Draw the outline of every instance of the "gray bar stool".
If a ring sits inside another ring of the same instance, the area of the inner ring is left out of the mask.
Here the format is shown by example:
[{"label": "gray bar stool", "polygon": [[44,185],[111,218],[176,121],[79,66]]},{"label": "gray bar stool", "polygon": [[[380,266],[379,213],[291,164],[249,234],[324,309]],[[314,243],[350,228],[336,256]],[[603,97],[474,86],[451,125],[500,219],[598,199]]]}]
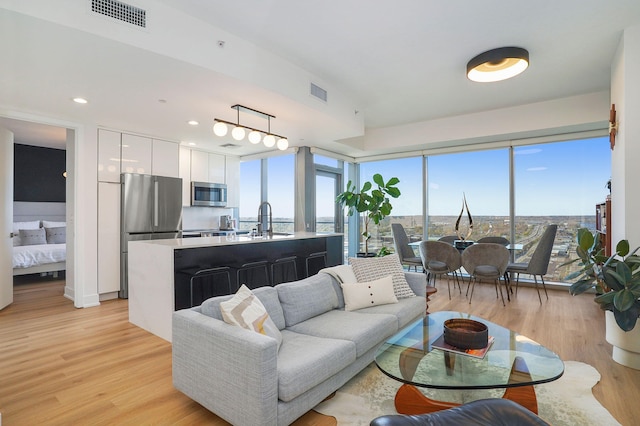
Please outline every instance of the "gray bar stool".
[{"label": "gray bar stool", "polygon": [[[246,284],[248,288],[252,289],[263,286],[270,286],[270,277],[268,265],[268,261],[264,260],[262,261],[255,261],[243,263],[237,270],[236,275],[238,289],[242,284]],[[250,283],[248,281],[249,276],[255,277],[259,275],[264,277],[264,279],[260,281],[256,280]],[[240,279],[244,276],[244,282]]]},{"label": "gray bar stool", "polygon": [[[189,286],[190,284],[190,307],[196,306],[194,303],[194,285],[200,281],[203,295],[198,304],[200,304],[206,299],[204,296],[204,289],[207,277],[212,280],[212,285],[216,284],[215,276],[223,276],[226,280],[226,293],[219,293],[222,294],[232,294],[230,274],[229,272],[230,268],[225,266],[219,266],[221,267],[203,268],[199,267],[184,269],[179,272],[181,272],[190,275]],[[213,290],[211,296],[215,296]]]},{"label": "gray bar stool", "polygon": [[[327,263],[326,258],[327,253],[328,252],[324,251],[317,252],[311,253],[307,256],[305,260],[306,272],[306,277],[317,274],[319,270],[325,268]],[[312,267],[313,264],[316,267]],[[310,275],[310,271],[313,272]]]},{"label": "gray bar stool", "polygon": [[[292,255],[277,259],[271,264],[271,285],[275,286],[277,284],[284,282],[298,281],[297,264],[297,256]],[[276,272],[280,272],[277,275]]]}]

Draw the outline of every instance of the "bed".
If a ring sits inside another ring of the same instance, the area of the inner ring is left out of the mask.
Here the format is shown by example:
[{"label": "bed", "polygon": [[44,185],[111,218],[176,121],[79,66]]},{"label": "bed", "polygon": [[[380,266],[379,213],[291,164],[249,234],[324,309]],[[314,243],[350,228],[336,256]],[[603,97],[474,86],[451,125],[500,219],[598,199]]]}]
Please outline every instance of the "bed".
[{"label": "bed", "polygon": [[[45,219],[34,219],[32,203],[22,203],[31,205],[27,208],[31,214],[16,214],[16,203],[14,203],[13,244],[13,276],[32,274],[39,274],[52,273],[56,277],[58,272],[66,270],[66,223],[63,216],[41,214]],[[51,203],[47,203],[47,210],[51,211]]]}]

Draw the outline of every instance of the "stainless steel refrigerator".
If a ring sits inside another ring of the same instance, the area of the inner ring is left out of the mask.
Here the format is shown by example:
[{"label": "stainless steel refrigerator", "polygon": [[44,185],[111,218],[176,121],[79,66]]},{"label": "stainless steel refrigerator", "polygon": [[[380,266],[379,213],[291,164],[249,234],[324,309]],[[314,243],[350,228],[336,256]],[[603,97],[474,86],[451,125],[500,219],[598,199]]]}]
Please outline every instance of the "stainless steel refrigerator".
[{"label": "stainless steel refrigerator", "polygon": [[128,298],[128,241],[181,238],[182,225],[182,179],[139,174],[123,173],[121,177],[122,188],[121,233],[121,280],[119,297]]}]

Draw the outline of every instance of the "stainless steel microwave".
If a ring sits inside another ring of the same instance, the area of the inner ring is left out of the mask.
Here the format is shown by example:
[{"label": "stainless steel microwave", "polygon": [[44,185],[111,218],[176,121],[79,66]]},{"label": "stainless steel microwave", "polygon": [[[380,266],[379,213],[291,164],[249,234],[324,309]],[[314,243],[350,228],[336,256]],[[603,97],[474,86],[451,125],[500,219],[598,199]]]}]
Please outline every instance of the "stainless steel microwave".
[{"label": "stainless steel microwave", "polygon": [[204,182],[191,182],[191,206],[198,206],[221,207],[226,207],[227,203],[227,185],[225,184]]}]

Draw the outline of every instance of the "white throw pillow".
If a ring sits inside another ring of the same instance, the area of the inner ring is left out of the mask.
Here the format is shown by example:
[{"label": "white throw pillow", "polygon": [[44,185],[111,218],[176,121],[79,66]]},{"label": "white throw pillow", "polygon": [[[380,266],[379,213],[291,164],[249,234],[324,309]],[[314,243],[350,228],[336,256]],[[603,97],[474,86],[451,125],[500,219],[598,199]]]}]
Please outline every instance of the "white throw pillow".
[{"label": "white throw pillow", "polygon": [[351,311],[378,305],[398,303],[397,299],[394,292],[392,275],[370,282],[359,282],[345,283],[341,284],[343,291],[345,302],[345,311]]},{"label": "white throw pillow", "polygon": [[407,283],[401,263],[397,254],[380,257],[360,258],[348,258],[358,282],[366,282],[373,281],[392,274],[393,280],[393,284],[395,296],[399,299],[415,296],[415,294]]},{"label": "white throw pillow", "polygon": [[46,228],[65,227],[66,227],[66,222],[58,221],[49,221],[43,220],[42,222],[42,226]]},{"label": "white throw pillow", "polygon": [[322,269],[318,272],[326,273],[334,277],[340,284],[357,282],[357,279],[350,265],[337,265],[339,266],[330,267]]},{"label": "white throw pillow", "polygon": [[225,322],[232,325],[236,325],[246,329],[269,336],[276,339],[278,350],[282,342],[282,334],[268,314],[264,306],[256,296],[251,291],[247,286],[243,284],[233,297],[227,301],[219,303],[222,316]]}]

